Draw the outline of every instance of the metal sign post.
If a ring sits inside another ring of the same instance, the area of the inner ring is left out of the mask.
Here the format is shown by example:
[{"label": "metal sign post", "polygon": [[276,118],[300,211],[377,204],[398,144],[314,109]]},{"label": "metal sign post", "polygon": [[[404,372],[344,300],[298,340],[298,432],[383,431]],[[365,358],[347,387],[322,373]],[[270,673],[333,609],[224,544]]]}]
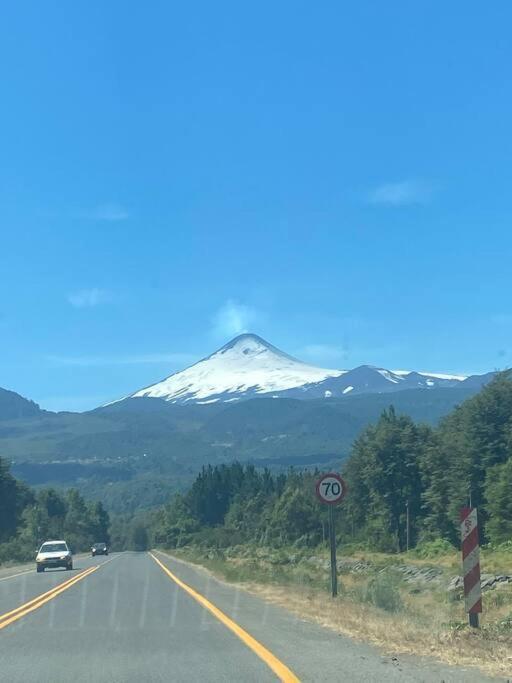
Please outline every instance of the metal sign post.
[{"label": "metal sign post", "polygon": [[316,483],[316,494],[321,503],[329,505],[329,535],[330,547],[331,569],[331,589],[332,597],[337,597],[337,572],[336,549],[335,518],[335,512],[334,507],[341,502],[346,492],[346,485],[342,478],[336,473],[329,473],[322,476]]},{"label": "metal sign post", "polygon": [[330,548],[331,570],[331,587],[332,597],[337,597],[337,572],[336,549],[335,527],[334,510],[334,506],[329,506],[329,532]]}]

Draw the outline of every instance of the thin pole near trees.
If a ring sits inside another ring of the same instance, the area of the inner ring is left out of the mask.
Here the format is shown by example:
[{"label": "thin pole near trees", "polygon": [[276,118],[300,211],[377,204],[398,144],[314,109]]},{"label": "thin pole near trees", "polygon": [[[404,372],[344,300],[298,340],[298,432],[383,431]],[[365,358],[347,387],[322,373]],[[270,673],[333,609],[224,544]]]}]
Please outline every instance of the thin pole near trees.
[{"label": "thin pole near trees", "polygon": [[407,499],[406,504],[406,550],[408,553],[410,546],[410,519],[409,506],[409,502]]}]

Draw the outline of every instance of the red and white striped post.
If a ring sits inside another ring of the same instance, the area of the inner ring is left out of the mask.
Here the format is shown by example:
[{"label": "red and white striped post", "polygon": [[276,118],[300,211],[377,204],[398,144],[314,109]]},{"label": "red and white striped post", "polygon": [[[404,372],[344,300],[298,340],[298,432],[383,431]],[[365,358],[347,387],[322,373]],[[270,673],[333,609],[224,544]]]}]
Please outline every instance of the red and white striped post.
[{"label": "red and white striped post", "polygon": [[481,586],[480,575],[479,546],[477,512],[477,508],[467,507],[463,507],[460,512],[463,571],[464,590],[465,600],[465,609],[469,616],[469,625],[478,629],[479,623],[479,619],[478,614],[482,612]]}]

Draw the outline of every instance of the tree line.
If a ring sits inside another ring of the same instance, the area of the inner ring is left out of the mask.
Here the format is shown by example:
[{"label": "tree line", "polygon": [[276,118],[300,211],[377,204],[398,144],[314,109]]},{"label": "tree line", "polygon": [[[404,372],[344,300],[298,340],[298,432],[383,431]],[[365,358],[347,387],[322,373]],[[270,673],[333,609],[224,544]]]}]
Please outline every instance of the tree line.
[{"label": "tree line", "polygon": [[11,560],[23,561],[33,559],[37,547],[44,541],[50,539],[65,539],[75,552],[88,550],[93,542],[110,542],[110,519],[101,502],[87,502],[74,488],[62,493],[51,488],[35,491],[13,477],[5,460],[0,458],[0,562]]},{"label": "tree line", "polygon": [[[398,415],[392,407],[383,412],[376,424],[368,426],[355,441],[350,456],[341,469],[348,486],[348,494],[337,517],[337,531],[341,540],[388,552],[401,551],[432,540],[442,539],[454,545],[459,544],[459,508],[470,504],[478,507],[482,542],[498,544],[512,540],[512,382],[509,372],[500,374],[477,395],[461,404],[435,428],[415,422],[407,415]],[[241,543],[315,545],[326,537],[326,510],[314,498],[314,484],[319,472],[291,470],[283,475],[236,463],[204,467],[187,493],[175,495],[167,505],[152,515],[150,525],[152,542],[170,547],[196,543],[225,546]]]},{"label": "tree line", "polygon": [[[508,372],[500,374],[478,394],[461,404],[435,428],[414,422],[409,416],[397,414],[392,407],[384,411],[376,423],[367,427],[354,442],[350,456],[341,469],[348,486],[348,494],[337,516],[337,532],[340,540],[388,552],[400,551],[432,540],[441,539],[457,546],[459,541],[459,508],[469,504],[478,507],[482,541],[496,545],[512,539],[512,380]],[[112,540],[118,549],[145,549],[153,544],[175,547],[196,543],[221,546],[249,543],[277,546],[291,544],[314,547],[327,537],[327,511],[315,498],[314,485],[319,473],[308,470],[278,473],[237,462],[203,467],[188,491],[174,495],[167,505],[152,512],[140,512],[111,519],[100,502],[88,502],[74,489],[64,492],[48,489],[36,491],[13,478],[6,461],[0,458],[0,561],[31,559],[39,543],[50,538],[65,538],[75,551],[85,550],[94,542]]]}]

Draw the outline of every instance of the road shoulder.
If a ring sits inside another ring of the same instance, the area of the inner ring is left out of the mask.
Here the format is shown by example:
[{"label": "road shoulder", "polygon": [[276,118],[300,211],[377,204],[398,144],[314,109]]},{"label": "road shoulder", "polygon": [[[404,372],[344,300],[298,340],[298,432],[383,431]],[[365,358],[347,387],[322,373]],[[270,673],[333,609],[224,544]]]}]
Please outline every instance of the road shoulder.
[{"label": "road shoulder", "polygon": [[452,667],[430,658],[396,653],[385,653],[380,649],[365,642],[358,641],[332,628],[292,611],[294,604],[286,604],[286,592],[278,599],[267,592],[263,594],[258,592],[257,587],[229,583],[219,578],[206,568],[175,557],[166,552],[156,551],[157,556],[182,580],[204,595],[227,614],[234,617],[242,627],[258,639],[296,672],[301,680],[322,681],[336,680],[342,673],[349,681],[422,681],[426,683],[438,683],[442,680],[457,683],[479,683],[506,679],[487,677],[475,667]]}]

